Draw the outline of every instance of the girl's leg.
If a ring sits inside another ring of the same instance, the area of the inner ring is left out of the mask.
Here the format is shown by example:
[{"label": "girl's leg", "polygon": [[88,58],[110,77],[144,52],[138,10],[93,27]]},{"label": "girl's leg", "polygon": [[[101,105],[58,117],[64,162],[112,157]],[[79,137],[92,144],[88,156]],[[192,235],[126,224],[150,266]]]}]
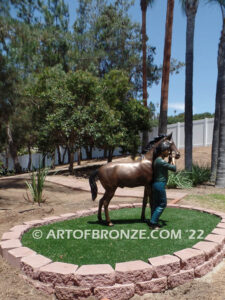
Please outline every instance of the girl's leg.
[{"label": "girl's leg", "polygon": [[155,225],[156,223],[157,225],[160,216],[163,212],[167,204],[167,201],[165,187],[166,184],[163,182],[158,182],[154,183],[154,189],[153,196],[155,193],[156,206],[151,217],[150,223]]},{"label": "girl's leg", "polygon": [[154,187],[155,183],[153,183],[152,186],[152,194],[151,209],[151,218],[157,206],[158,200],[159,202],[158,197],[158,192],[157,188]]}]

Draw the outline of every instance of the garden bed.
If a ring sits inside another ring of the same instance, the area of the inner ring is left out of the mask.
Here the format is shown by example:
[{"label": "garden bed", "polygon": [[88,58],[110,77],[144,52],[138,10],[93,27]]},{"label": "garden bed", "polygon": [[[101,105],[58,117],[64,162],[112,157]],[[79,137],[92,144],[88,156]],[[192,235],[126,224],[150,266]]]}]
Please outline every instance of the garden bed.
[{"label": "garden bed", "polygon": [[[33,234],[36,229],[32,229],[23,236],[22,240],[22,244],[47,257],[54,261],[70,263],[78,265],[89,264],[110,264],[113,268],[117,262],[140,260],[147,262],[148,258],[166,254],[172,254],[176,251],[193,246],[196,242],[204,239],[216,226],[219,222],[219,218],[215,216],[202,213],[198,211],[175,208],[167,208],[164,213],[161,222],[163,226],[159,231],[154,233],[148,228],[147,224],[140,221],[141,208],[114,210],[110,212],[111,219],[115,226],[111,228],[98,223],[96,214],[89,216],[56,223],[37,228],[43,233],[42,239],[34,239]],[[72,228],[73,232],[69,232]]]},{"label": "garden bed", "polygon": [[[114,270],[109,264],[83,265],[78,270],[78,265],[58,262],[54,263],[49,259],[39,254],[33,253],[25,254],[21,255],[21,245],[18,238],[26,231],[33,227],[56,222],[65,219],[71,219],[89,216],[97,210],[93,209],[75,213],[28,222],[21,226],[12,228],[10,232],[2,236],[6,240],[1,243],[1,254],[10,262],[14,264],[19,264],[25,274],[24,278],[40,289],[44,290],[50,294],[55,293],[58,299],[78,299],[81,297],[86,298],[94,294],[97,299],[105,297],[112,299],[131,299],[135,293],[142,295],[149,292],[161,292],[187,282],[195,278],[201,277],[213,269],[224,258],[225,226],[225,214],[209,210],[203,210],[207,213],[219,216],[222,220],[212,232],[206,236],[204,241],[196,244],[189,248],[174,252],[173,255],[165,255],[154,258],[150,258],[147,263],[140,260],[129,262],[117,263]],[[187,206],[179,207],[192,210],[197,208]],[[120,206],[114,206],[113,209],[120,209]],[[173,205],[173,210],[180,206]],[[132,206],[126,204],[123,208]],[[214,218],[215,223],[219,220]],[[26,248],[26,251],[33,251]]]}]

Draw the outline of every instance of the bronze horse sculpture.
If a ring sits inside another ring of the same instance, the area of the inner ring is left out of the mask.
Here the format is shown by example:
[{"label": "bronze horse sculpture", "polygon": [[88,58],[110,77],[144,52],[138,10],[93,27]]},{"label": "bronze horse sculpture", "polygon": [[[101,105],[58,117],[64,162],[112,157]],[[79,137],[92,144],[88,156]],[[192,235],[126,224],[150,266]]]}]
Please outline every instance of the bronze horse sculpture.
[{"label": "bronze horse sculpture", "polygon": [[98,214],[98,218],[99,222],[102,222],[102,218],[101,214],[102,206],[104,205],[105,216],[108,226],[113,226],[113,224],[110,220],[108,209],[109,204],[116,191],[117,187],[123,188],[124,187],[134,187],[145,186],[142,208],[141,220],[145,220],[145,209],[147,204],[147,200],[151,193],[151,185],[153,178],[153,169],[152,167],[154,158],[154,154],[155,150],[160,143],[167,141],[170,143],[170,149],[171,153],[175,151],[175,157],[177,160],[180,156],[180,154],[172,140],[172,133],[169,135],[160,136],[154,139],[156,140],[150,142],[147,146],[147,151],[144,156],[142,160],[138,162],[124,163],[114,163],[112,162],[104,165],[90,175],[89,180],[92,196],[93,201],[97,198],[98,189],[96,183],[97,175],[101,183],[105,190],[105,193],[99,202]]}]

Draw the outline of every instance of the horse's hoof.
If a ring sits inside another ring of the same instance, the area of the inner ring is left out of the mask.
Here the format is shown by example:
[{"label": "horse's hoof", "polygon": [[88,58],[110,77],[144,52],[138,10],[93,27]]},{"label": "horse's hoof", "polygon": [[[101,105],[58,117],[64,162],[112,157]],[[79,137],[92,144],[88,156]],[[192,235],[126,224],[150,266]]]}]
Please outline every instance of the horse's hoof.
[{"label": "horse's hoof", "polygon": [[115,225],[111,222],[109,222],[106,224],[110,227],[114,226]]},{"label": "horse's hoof", "polygon": [[102,219],[98,219],[98,221],[100,224],[104,222],[103,221]]}]

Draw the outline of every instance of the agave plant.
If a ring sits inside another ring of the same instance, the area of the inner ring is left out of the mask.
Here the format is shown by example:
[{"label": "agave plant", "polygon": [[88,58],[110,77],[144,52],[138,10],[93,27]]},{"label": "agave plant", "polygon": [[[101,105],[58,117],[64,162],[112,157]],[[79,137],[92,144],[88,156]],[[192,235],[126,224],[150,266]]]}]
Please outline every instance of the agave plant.
[{"label": "agave plant", "polygon": [[40,207],[40,204],[45,202],[46,200],[43,195],[44,184],[46,177],[48,173],[48,169],[39,167],[36,172],[34,171],[32,172],[31,177],[31,182],[26,181],[26,184],[31,194],[32,198],[32,201],[30,198],[27,193],[27,198],[26,200],[37,202]]}]

